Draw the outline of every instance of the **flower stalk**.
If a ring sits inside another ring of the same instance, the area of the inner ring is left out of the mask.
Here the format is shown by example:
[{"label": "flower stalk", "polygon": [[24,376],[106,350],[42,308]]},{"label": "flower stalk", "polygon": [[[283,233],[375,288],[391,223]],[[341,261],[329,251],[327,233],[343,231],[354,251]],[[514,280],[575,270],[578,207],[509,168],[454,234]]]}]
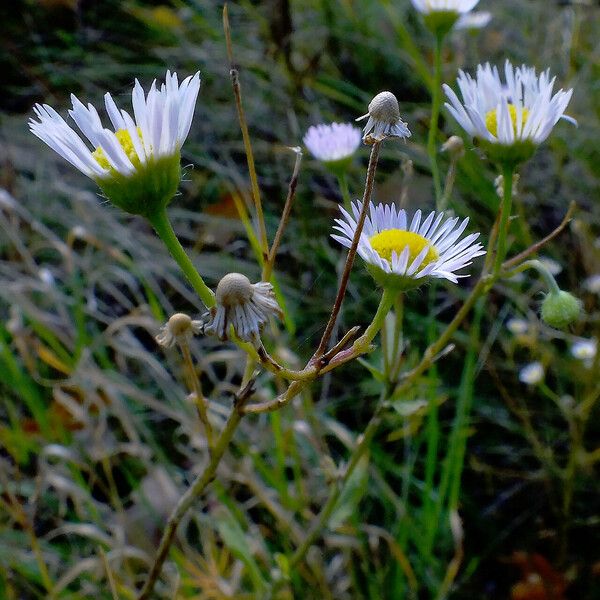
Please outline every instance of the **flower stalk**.
[{"label": "flower stalk", "polygon": [[181,245],[173,229],[167,214],[166,209],[162,209],[151,214],[147,217],[149,221],[189,281],[206,307],[211,309],[215,304],[215,297],[213,292],[205,283]]}]

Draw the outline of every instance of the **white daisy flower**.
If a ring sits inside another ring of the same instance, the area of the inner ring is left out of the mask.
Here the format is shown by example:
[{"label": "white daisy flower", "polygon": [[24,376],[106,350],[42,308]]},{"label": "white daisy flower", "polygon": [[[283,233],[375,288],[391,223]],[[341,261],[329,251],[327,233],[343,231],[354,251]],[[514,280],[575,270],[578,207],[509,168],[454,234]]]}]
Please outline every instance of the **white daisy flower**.
[{"label": "white daisy flower", "polygon": [[460,14],[464,14],[470,11],[478,4],[479,0],[411,0],[414,8],[423,14],[430,14],[436,12],[454,12]]},{"label": "white daisy flower", "polygon": [[283,314],[276,300],[271,283],[265,282],[260,282],[252,284],[246,276],[238,273],[229,273],[221,279],[216,290],[216,306],[211,308],[208,321],[204,328],[206,334],[215,335],[222,340],[228,339],[229,326],[232,325],[237,336],[246,341],[253,341],[257,340],[263,327],[272,315],[282,318]]},{"label": "white daisy flower", "polygon": [[460,16],[465,15],[472,10],[479,0],[412,0],[412,4],[419,12],[423,14],[425,24],[432,33],[441,38],[447,34],[457,22]]},{"label": "white daisy flower", "polygon": [[583,287],[590,292],[600,295],[600,274],[595,274],[585,279],[583,283]]},{"label": "white daisy flower", "polygon": [[371,101],[368,107],[368,113],[356,119],[358,121],[368,118],[367,123],[363,131],[363,139],[366,143],[370,143],[374,141],[380,142],[387,137],[392,137],[407,138],[412,135],[406,123],[401,120],[399,106],[396,96],[387,90],[376,95]]},{"label": "white daisy flower", "polygon": [[494,158],[519,162],[530,157],[536,147],[547,138],[558,121],[563,118],[577,124],[574,120],[564,114],[574,90],[560,90],[553,95],[555,79],[550,77],[549,70],[537,75],[534,68],[523,66],[515,68],[506,60],[504,71],[505,83],[501,81],[498,69],[487,64],[478,66],[475,79],[461,70],[457,81],[462,97],[462,102],[448,85],[443,86],[449,101],[445,106],[468,134],[479,139]]},{"label": "white daisy flower", "polygon": [[133,119],[125,110],[119,109],[109,92],[105,96],[105,108],[114,130],[104,128],[96,108],[91,104],[85,105],[72,95],[72,109],[69,114],[83,134],[84,139],[49,105],[35,104],[34,111],[38,120],[29,119],[30,131],[83,173],[95,181],[113,203],[134,214],[145,214],[157,204],[167,204],[176,192],[180,177],[180,151],[190,129],[200,85],[199,73],[187,78],[179,84],[177,74],[167,71],[165,83],[158,88],[155,81],[146,95],[137,79],[132,92]]},{"label": "white daisy flower", "polygon": [[520,370],[519,375],[519,380],[523,383],[530,385],[534,385],[538,384],[542,382],[545,374],[543,365],[540,362],[536,361],[527,365]]},{"label": "white daisy flower", "polygon": [[515,335],[523,335],[527,333],[529,328],[529,324],[527,320],[520,318],[513,317],[507,321],[506,326],[511,333]]},{"label": "white daisy flower", "polygon": [[176,343],[189,342],[193,336],[202,332],[203,326],[202,322],[197,320],[193,320],[187,315],[183,313],[176,313],[170,317],[167,323],[160,328],[160,332],[155,338],[158,344],[166,348],[172,347]]},{"label": "white daisy flower", "polygon": [[457,21],[455,27],[456,30],[476,30],[485,28],[490,22],[492,18],[492,13],[485,11],[478,12],[474,12],[462,14]]},{"label": "white daisy flower", "polygon": [[344,163],[349,160],[361,144],[362,140],[362,134],[360,129],[348,123],[333,123],[331,124],[323,124],[309,127],[303,139],[304,144],[310,152],[316,159],[329,164]]},{"label": "white daisy flower", "polygon": [[[471,264],[473,258],[486,254],[481,244],[475,243],[480,233],[473,233],[458,241],[468,224],[468,217],[459,223],[459,218],[449,218],[444,221],[444,213],[432,212],[423,220],[421,210],[417,210],[409,223],[406,212],[392,204],[371,205],[357,249],[375,280],[382,285],[402,289],[410,289],[423,283],[426,277],[445,278],[457,284],[458,278],[469,275],[456,275],[457,271]],[[363,203],[357,201],[353,205],[353,217],[341,206],[342,219],[337,219],[334,228],[342,235],[332,234],[333,238],[347,248],[351,246]]]},{"label": "white daisy flower", "polygon": [[590,361],[595,358],[597,351],[597,340],[593,338],[589,339],[580,339],[573,343],[571,347],[571,353],[574,358],[585,361]]}]

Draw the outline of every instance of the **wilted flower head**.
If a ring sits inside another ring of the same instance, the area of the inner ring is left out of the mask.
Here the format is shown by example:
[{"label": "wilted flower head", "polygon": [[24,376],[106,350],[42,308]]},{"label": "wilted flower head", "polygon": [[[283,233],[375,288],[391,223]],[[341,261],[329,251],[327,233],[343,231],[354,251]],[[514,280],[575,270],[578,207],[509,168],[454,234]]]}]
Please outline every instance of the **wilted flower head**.
[{"label": "wilted flower head", "polygon": [[455,158],[459,158],[463,156],[465,152],[464,147],[464,142],[462,138],[458,136],[454,135],[449,137],[447,141],[443,144],[441,148],[442,152],[448,152],[451,156]]},{"label": "wilted flower head", "polygon": [[544,367],[540,362],[536,361],[529,364],[523,367],[519,373],[519,380],[523,383],[530,385],[534,385],[538,384],[543,381],[544,377]]},{"label": "wilted flower head", "polygon": [[361,144],[362,136],[360,129],[348,123],[334,123],[330,124],[323,124],[309,127],[303,139],[304,144],[315,158],[334,167],[338,165],[341,167],[351,158]]},{"label": "wilted flower head", "polygon": [[[481,244],[475,242],[480,233],[471,234],[458,242],[468,223],[468,217],[459,223],[459,218],[450,218],[442,223],[445,214],[432,212],[422,221],[422,210],[417,210],[409,224],[406,212],[392,204],[371,205],[359,243],[357,252],[366,263],[370,273],[379,284],[400,289],[408,289],[416,287],[431,277],[445,279],[458,283],[457,271],[471,264],[472,259],[485,253]],[[337,219],[334,228],[342,235],[332,234],[333,238],[346,247],[351,247],[362,205],[359,201],[353,204],[353,217],[341,206],[342,219]]]},{"label": "wilted flower head", "polygon": [[29,125],[32,132],[70,163],[96,182],[111,201],[128,212],[147,216],[168,203],[176,192],[180,177],[180,150],[189,132],[200,85],[199,73],[189,77],[179,84],[177,74],[167,72],[165,82],[158,89],[155,81],[146,96],[137,79],[132,92],[132,104],[135,121],[125,109],[120,111],[109,92],[104,97],[106,110],[114,130],[104,128],[95,107],[89,103],[87,107],[72,94],[71,98],[73,107],[69,114],[92,147],[92,151],[82,137],[49,105],[35,104],[34,111],[38,119],[30,119]]},{"label": "wilted flower head", "polygon": [[371,141],[380,141],[388,137],[408,138],[412,135],[406,123],[401,120],[399,106],[396,96],[387,90],[376,95],[371,101],[368,107],[368,113],[356,119],[358,121],[368,118],[367,123],[363,131],[363,139],[367,144]]},{"label": "wilted flower head", "polygon": [[551,78],[548,70],[538,76],[534,68],[523,66],[515,68],[506,60],[504,71],[505,84],[501,80],[498,68],[487,64],[478,66],[475,79],[461,70],[457,81],[462,97],[462,102],[448,85],[443,85],[449,101],[446,107],[468,134],[479,139],[492,159],[517,163],[530,157],[537,146],[547,138],[558,121],[562,118],[576,122],[563,114],[572,96],[572,89],[566,91],[560,90],[553,95],[555,78]]},{"label": "wilted flower head", "polygon": [[171,347],[176,343],[189,342],[193,335],[198,334],[202,332],[202,321],[193,320],[187,315],[183,313],[177,313],[170,317],[166,324],[161,327],[160,332],[155,338],[158,344],[164,347]]},{"label": "wilted flower head", "polygon": [[228,339],[229,326],[232,325],[237,336],[242,340],[251,341],[258,339],[260,332],[271,316],[282,317],[282,312],[276,300],[271,283],[265,282],[260,282],[252,284],[246,276],[238,273],[229,273],[222,278],[216,289],[216,306],[210,309],[210,318],[204,328],[206,334],[216,335],[219,339],[224,340]]}]

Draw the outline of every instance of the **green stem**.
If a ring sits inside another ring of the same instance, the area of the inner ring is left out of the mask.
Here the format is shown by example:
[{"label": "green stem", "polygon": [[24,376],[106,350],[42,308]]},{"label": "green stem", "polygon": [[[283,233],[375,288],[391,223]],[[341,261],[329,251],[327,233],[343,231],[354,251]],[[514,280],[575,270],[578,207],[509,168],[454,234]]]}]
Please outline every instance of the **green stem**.
[{"label": "green stem", "polygon": [[354,342],[353,347],[354,350],[363,350],[367,348],[384,325],[386,317],[392,307],[399,292],[395,290],[392,290],[385,288],[376,313],[372,321],[365,331],[363,335]]},{"label": "green stem", "polygon": [[501,214],[498,232],[498,242],[494,270],[494,274],[498,275],[501,270],[503,262],[506,256],[507,249],[506,245],[507,241],[507,236],[510,223],[509,222],[512,204],[512,192],[514,169],[513,165],[503,165],[503,199],[501,209]]},{"label": "green stem", "polygon": [[346,171],[340,173],[336,173],[337,178],[345,209],[351,213],[351,199],[348,185]]},{"label": "green stem", "polygon": [[512,276],[529,269],[533,269],[537,270],[547,286],[550,293],[559,294],[561,291],[554,277],[543,263],[536,259],[530,260],[524,262],[516,268],[508,272],[507,276]]},{"label": "green stem", "polygon": [[193,264],[180,243],[172,227],[165,208],[156,213],[148,217],[148,219],[167,248],[207,308],[212,308],[215,304],[214,294],[206,284],[195,268]]},{"label": "green stem", "polygon": [[431,119],[429,131],[427,148],[429,157],[431,170],[433,179],[436,202],[438,209],[443,196],[439,167],[437,161],[437,150],[438,124],[442,99],[441,92],[442,64],[441,55],[442,57],[443,34],[437,34],[435,38],[434,57],[434,74],[432,94],[432,102]]}]

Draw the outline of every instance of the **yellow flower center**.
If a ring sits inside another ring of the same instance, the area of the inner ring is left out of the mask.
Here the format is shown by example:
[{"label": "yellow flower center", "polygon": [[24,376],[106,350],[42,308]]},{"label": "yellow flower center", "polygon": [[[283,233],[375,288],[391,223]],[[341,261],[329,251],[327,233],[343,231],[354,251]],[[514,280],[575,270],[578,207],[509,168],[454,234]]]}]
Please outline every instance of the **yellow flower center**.
[{"label": "yellow flower center", "polygon": [[[129,131],[125,129],[120,129],[114,133],[117,139],[117,140],[132,163],[137,167],[140,163],[139,159],[131,138]],[[102,168],[108,169],[112,169],[110,164],[103,149],[100,146],[91,154]],[[141,140],[142,137],[140,128],[138,126],[137,133]]]},{"label": "yellow flower center", "polygon": [[399,256],[407,246],[409,249],[409,257],[408,264],[410,265],[413,261],[426,246],[430,247],[420,267],[423,267],[438,259],[440,254],[437,251],[426,238],[416,233],[398,229],[389,229],[380,232],[370,238],[371,247],[383,258],[391,262],[393,251]]},{"label": "yellow flower center", "polygon": [[[497,108],[486,113],[485,119],[485,123],[487,130],[497,138],[498,131]],[[514,104],[510,103],[508,105],[509,114],[514,133],[517,134],[517,110]],[[522,126],[525,125],[529,117],[529,110],[523,106],[522,111]]]}]

